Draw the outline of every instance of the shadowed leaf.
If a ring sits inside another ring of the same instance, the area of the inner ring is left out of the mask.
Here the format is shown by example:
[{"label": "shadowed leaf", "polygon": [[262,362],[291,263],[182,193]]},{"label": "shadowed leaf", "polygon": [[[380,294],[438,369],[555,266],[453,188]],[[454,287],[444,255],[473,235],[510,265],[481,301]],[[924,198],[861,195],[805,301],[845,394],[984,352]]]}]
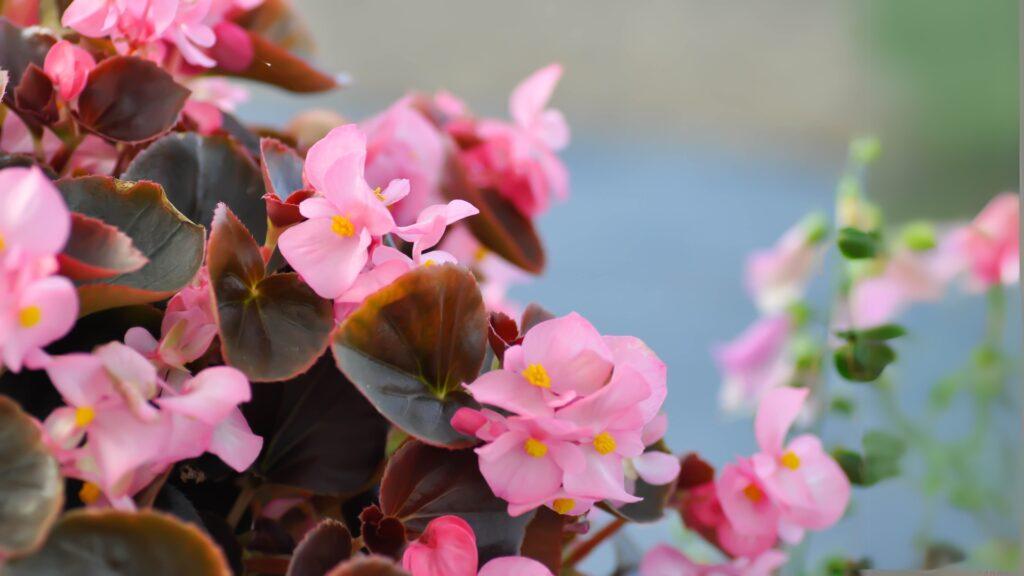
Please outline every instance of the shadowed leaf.
[{"label": "shadowed leaf", "polygon": [[404,571],[399,565],[386,558],[375,556],[370,556],[350,560],[339,565],[326,574],[326,576],[410,576],[408,572]]},{"label": "shadowed leaf", "polygon": [[135,57],[115,56],[103,60],[91,72],[85,87],[78,98],[78,118],[81,124],[90,131],[114,140],[125,142],[141,142],[151,140],[170,130],[176,122],[190,91],[174,81],[172,76],[152,62]]},{"label": "shadowed leaf", "polygon": [[546,507],[539,507],[536,512],[534,517],[527,527],[521,550],[522,555],[536,560],[542,563],[554,574],[559,574],[561,570],[564,539],[563,529],[568,518]]},{"label": "shadowed leaf", "polygon": [[423,532],[430,521],[438,517],[451,514],[459,516],[471,525],[476,536],[480,557],[480,566],[495,557],[519,554],[527,527],[533,517],[532,513],[513,518],[507,514],[507,503],[493,494],[479,471],[476,453],[471,450],[450,451],[445,449],[432,447],[417,441],[410,441],[397,451],[388,464],[381,482],[380,501],[383,514],[397,518],[403,522],[411,540]]},{"label": "shadowed leaf", "polygon": [[348,559],[351,555],[352,539],[348,530],[342,523],[332,519],[328,519],[319,523],[316,527],[309,531],[295,549],[286,576],[322,576],[338,564]]},{"label": "shadowed leaf", "polygon": [[41,545],[62,506],[64,482],[58,472],[57,463],[43,444],[40,431],[36,423],[12,400],[0,395],[0,492],[3,496],[0,500],[0,556],[16,556],[31,552]]},{"label": "shadowed leaf", "polygon": [[337,83],[333,77],[315,68],[301,58],[291,53],[256,33],[249,32],[255,56],[247,69],[237,72],[219,68],[217,72],[226,75],[250,79],[269,84],[297,93],[311,93],[327,91],[337,87]]},{"label": "shadowed leaf", "polygon": [[15,25],[5,18],[0,18],[0,67],[9,73],[9,81],[4,95],[4,101],[9,103],[13,97],[13,92],[19,84],[24,73],[32,63],[42,68],[46,56],[50,48],[57,41],[50,35],[45,33],[39,28],[22,29]]},{"label": "shadowed leaf", "polygon": [[404,431],[431,444],[462,448],[472,444],[473,440],[455,431],[449,423],[457,408],[477,405],[461,386],[475,379],[482,365],[487,345],[488,323],[480,292],[475,280],[468,271],[453,265],[419,267],[372,295],[350,315],[334,335],[332,348],[339,367],[381,413]]},{"label": "shadowed leaf", "polygon": [[72,213],[72,221],[71,234],[63,253],[59,255],[60,273],[76,281],[98,280],[136,271],[143,267],[149,260],[133,244],[131,238],[116,228],[95,218],[77,213]]},{"label": "shadowed leaf", "polygon": [[165,514],[151,511],[127,512],[111,510],[77,510],[67,514],[57,523],[43,547],[35,554],[7,565],[5,574],[41,576],[130,576],[142,574],[149,576],[178,576],[189,574],[208,576],[227,576],[231,573],[221,552],[200,529]]},{"label": "shadowed leaf", "polygon": [[143,267],[134,271],[79,284],[80,312],[81,316],[109,308],[154,302],[168,298],[192,280],[202,264],[205,232],[202,227],[190,222],[168,202],[160,186],[149,182],[130,183],[107,177],[91,176],[61,180],[57,184],[70,210],[100,221],[119,230],[130,238],[134,246],[148,261]]},{"label": "shadowed leaf", "polygon": [[333,323],[333,310],[330,302],[319,297],[295,273],[266,276],[266,268],[257,244],[244,226],[225,205],[220,205],[215,215],[209,244],[208,267],[215,300],[223,355],[227,363],[243,371],[252,381],[276,381],[291,378],[307,370],[326,348]]},{"label": "shadowed leaf", "polygon": [[125,179],[154,181],[163,186],[171,203],[194,222],[209,226],[215,209],[220,202],[227,204],[253,234],[262,241],[266,233],[266,213],[263,200],[263,181],[258,167],[239,146],[224,136],[205,137],[194,133],[176,133],[167,136],[149,146],[133,160],[124,175]]}]

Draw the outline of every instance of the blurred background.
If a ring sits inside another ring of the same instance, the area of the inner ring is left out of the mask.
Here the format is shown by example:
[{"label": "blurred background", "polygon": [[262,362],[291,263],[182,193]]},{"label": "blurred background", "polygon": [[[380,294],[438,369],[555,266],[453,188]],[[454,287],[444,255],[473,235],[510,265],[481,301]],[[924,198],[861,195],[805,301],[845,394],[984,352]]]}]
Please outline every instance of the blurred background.
[{"label": "blurred background", "polygon": [[[754,448],[751,421],[723,416],[717,408],[719,377],[708,351],[735,335],[756,317],[742,286],[742,264],[749,250],[767,245],[811,209],[829,212],[850,137],[875,133],[884,151],[870,174],[868,192],[896,223],[907,218],[969,218],[995,193],[1018,188],[1018,3],[1012,0],[925,0],[701,2],[695,0],[515,2],[468,0],[427,3],[392,0],[293,0],[317,43],[316,61],[325,69],[351,75],[352,87],[326,96],[298,97],[259,88],[240,114],[249,121],[281,125],[303,108],[329,107],[356,121],[379,111],[409,90],[451,90],[482,115],[507,116],[507,96],[518,80],[551,61],[561,62],[567,70],[552,102],[569,118],[574,140],[564,156],[572,177],[572,199],[544,216],[539,224],[549,253],[548,272],[512,294],[519,302],[537,301],[559,314],[578,310],[604,332],[641,336],[669,364],[669,443],[676,452],[698,451],[717,466]],[[1008,552],[994,541],[1019,541],[1018,515],[982,522],[968,499],[956,506],[930,504],[912,464],[903,477],[856,492],[854,508],[840,526],[810,539],[805,565],[816,569],[827,555],[870,556],[878,569],[920,566],[928,544],[945,543],[993,566]],[[933,382],[964,364],[984,330],[984,298],[953,294],[941,305],[915,308],[904,319],[912,335],[901,343],[897,395],[909,412],[925,410]],[[829,384],[862,403],[862,411],[826,430],[826,441],[856,445],[861,432],[886,421],[865,391],[843,381]],[[630,537],[644,548],[661,541],[680,543],[682,532],[674,515],[656,526],[631,529]],[[1009,350],[1020,351],[1020,294],[1009,297]],[[1020,454],[1019,417],[1009,405],[1000,418],[1011,439],[1010,455]],[[967,399],[940,425],[953,431],[971,425]],[[599,574],[613,561],[609,551],[584,566]],[[829,279],[814,288],[824,306]],[[995,467],[980,476],[1005,475],[1007,470]]]}]

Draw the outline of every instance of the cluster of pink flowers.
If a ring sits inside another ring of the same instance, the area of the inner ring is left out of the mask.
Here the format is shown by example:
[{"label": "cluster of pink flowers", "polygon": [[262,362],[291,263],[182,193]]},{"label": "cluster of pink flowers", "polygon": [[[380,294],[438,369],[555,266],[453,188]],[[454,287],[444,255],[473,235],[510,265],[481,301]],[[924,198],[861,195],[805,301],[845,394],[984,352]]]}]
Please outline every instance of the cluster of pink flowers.
[{"label": "cluster of pink flowers", "polygon": [[174,55],[179,55],[189,65],[199,68],[210,68],[218,66],[237,71],[247,67],[253,56],[253,49],[246,32],[227,18],[234,12],[252,9],[261,4],[263,0],[74,0],[63,13],[62,24],[88,37],[97,38],[110,38],[122,53],[140,53],[158,62],[169,63]]},{"label": "cluster of pink flowers", "polygon": [[78,315],[78,298],[73,284],[66,278],[56,274],[59,267],[58,260],[71,231],[71,216],[60,193],[39,168],[12,168],[0,169],[0,366],[17,373],[25,366],[38,369],[47,360],[42,348],[70,332]]},{"label": "cluster of pink flowers", "polygon": [[[366,138],[357,126],[351,124],[336,128],[309,150],[304,168],[304,178],[308,187],[317,194],[302,201],[298,209],[305,220],[281,232],[278,245],[283,256],[319,296],[336,301],[339,319],[371,293],[390,283],[415,266],[456,261],[452,255],[440,251],[424,252],[437,245],[448,226],[478,212],[470,203],[457,200],[424,208],[412,224],[398,227],[388,207],[409,194],[409,181],[404,179],[391,180],[385,188],[372,189],[365,180]],[[412,258],[383,242],[384,237],[392,234],[413,244]]]},{"label": "cluster of pink flowers", "polygon": [[[780,541],[790,544],[799,543],[807,530],[823,530],[833,525],[842,517],[850,498],[851,486],[844,472],[813,434],[803,434],[786,443],[787,433],[803,407],[809,390],[784,387],[771,390],[763,396],[755,418],[755,434],[760,450],[748,458],[740,458],[723,468],[718,478],[688,489],[682,512],[687,525],[702,534],[734,560],[721,568],[725,573],[746,574],[767,574],[785,560],[785,555],[774,549]],[[716,573],[712,567],[696,567],[680,553],[657,548],[650,551],[642,570],[644,576]]]},{"label": "cluster of pink flowers", "polygon": [[164,380],[150,360],[129,346],[117,341],[96,348],[92,353],[75,353],[49,358],[44,368],[66,404],[52,412],[43,423],[64,476],[81,479],[85,482],[79,496],[85,504],[105,504],[120,508],[135,508],[131,497],[178,461],[197,457],[206,452],[214,453],[235,470],[244,471],[254,462],[262,447],[262,438],[253,434],[238,406],[251,398],[249,381],[239,370],[226,366],[207,368],[193,376],[183,369],[174,379]]},{"label": "cluster of pink flowers", "polygon": [[402,567],[413,576],[551,576],[551,571],[538,561],[520,556],[512,556],[495,558],[489,561],[477,571],[478,563],[478,553],[475,534],[466,521],[456,516],[449,515],[439,517],[431,521],[421,536],[406,547],[402,559]]},{"label": "cluster of pink flowers", "polygon": [[538,323],[526,333],[521,343],[505,350],[502,368],[483,374],[466,388],[479,403],[508,412],[507,416],[490,409],[460,409],[452,420],[453,427],[486,443],[477,449],[482,474],[495,494],[507,501],[510,515],[517,516],[543,505],[561,514],[579,515],[588,511],[596,501],[608,500],[624,504],[641,500],[630,492],[637,478],[656,485],[673,482],[680,467],[674,455],[644,449],[662,438],[668,423],[659,412],[667,392],[665,365],[638,338],[603,336],[588,322],[576,313]]}]

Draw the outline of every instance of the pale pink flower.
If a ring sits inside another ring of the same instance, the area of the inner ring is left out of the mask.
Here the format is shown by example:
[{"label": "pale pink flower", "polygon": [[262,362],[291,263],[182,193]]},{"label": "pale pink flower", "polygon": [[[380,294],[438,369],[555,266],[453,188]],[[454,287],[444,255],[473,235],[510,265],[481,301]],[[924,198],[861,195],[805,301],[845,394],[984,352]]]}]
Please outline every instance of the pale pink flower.
[{"label": "pale pink flower", "polygon": [[776,543],[779,532],[780,511],[763,481],[757,474],[751,461],[747,459],[739,459],[735,463],[724,466],[720,475],[715,482],[715,492],[727,522],[718,527],[719,544],[730,554],[741,556],[755,556],[772,547]]},{"label": "pale pink flower", "polygon": [[958,233],[957,241],[960,252],[966,260],[970,271],[972,283],[982,289],[995,285],[1010,285],[1017,282],[1020,274],[1019,255],[1020,202],[1017,193],[1003,193],[992,199],[975,218],[972,222]]},{"label": "pale pink flower", "polygon": [[44,62],[44,71],[53,83],[61,99],[67,102],[74,100],[84,88],[90,72],[96,65],[95,60],[89,52],[65,40],[61,40],[54,44],[48,52]]},{"label": "pale pink flower", "polygon": [[881,274],[857,281],[851,288],[849,298],[849,313],[852,325],[859,328],[868,328],[885,324],[892,321],[905,309],[912,304],[920,302],[933,302],[942,298],[946,286],[961,268],[961,257],[956,253],[955,238],[946,238],[938,247],[923,252],[899,248],[889,257]]},{"label": "pale pink flower", "polygon": [[405,98],[397,102],[382,113],[362,123],[361,127],[367,136],[366,179],[371,186],[386,187],[391,180],[406,179],[410,183],[410,194],[392,207],[392,212],[397,223],[401,225],[411,224],[426,207],[442,200],[441,192],[439,188],[444,159],[444,144],[440,134],[433,124],[411,106],[409,99]]},{"label": "pale pink flower", "polygon": [[372,294],[389,285],[409,271],[420,266],[430,266],[448,263],[458,263],[452,255],[440,250],[417,254],[411,257],[394,248],[382,244],[373,248],[371,259],[372,266],[362,272],[345,292],[335,300],[336,321],[340,322],[360,303]]},{"label": "pale pink flower", "polygon": [[467,387],[477,401],[527,416],[551,416],[556,408],[563,406],[577,398],[587,396],[601,389],[611,377],[613,362],[612,354],[605,341],[595,328],[580,315],[573,313],[565,316],[541,322],[527,332],[521,345],[512,346],[505,351],[503,368],[485,373]]},{"label": "pale pink flower", "polygon": [[423,534],[407,546],[402,559],[402,567],[413,576],[507,576],[550,576],[551,572],[546,567],[535,560],[519,556],[495,558],[489,561],[477,573],[478,555],[475,534],[467,522],[458,516],[446,515],[431,520]]},{"label": "pale pink flower", "polygon": [[438,244],[448,227],[461,220],[480,213],[478,209],[468,202],[461,200],[453,200],[448,203],[429,206],[423,209],[412,224],[395,228],[393,233],[407,241],[413,242],[413,259],[417,260],[424,250],[432,247]]},{"label": "pale pink flower", "polygon": [[452,255],[462,264],[474,270],[476,274],[486,308],[491,311],[503,312],[511,317],[521,316],[522,306],[507,297],[509,290],[512,286],[530,281],[531,276],[484,247],[480,243],[472,234],[466,225],[457,225],[446,233],[441,244],[441,248]]},{"label": "pale pink flower", "polygon": [[[23,120],[14,111],[8,110],[3,119],[2,126],[0,126],[0,151],[12,154],[21,154],[35,156],[36,152],[33,134]],[[41,142],[41,148],[45,159],[49,160],[59,151],[62,146],[60,139],[50,130],[44,127],[42,131]]]},{"label": "pale pink flower", "polygon": [[[798,529],[820,530],[835,524],[843,515],[850,497],[850,483],[840,466],[824,449],[820,440],[812,434],[799,435],[786,445],[785,440],[787,432],[799,414],[810,390],[785,387],[769,391],[762,400],[755,421],[756,438],[761,451],[752,458],[753,465],[773,500],[777,503],[783,522]],[[782,536],[787,537],[785,525]]]},{"label": "pale pink flower", "polygon": [[774,313],[782,311],[803,298],[807,286],[812,276],[819,268],[825,247],[823,240],[825,232],[823,218],[818,215],[811,215],[788,230],[772,248],[757,251],[749,256],[746,269],[746,287],[763,313]]},{"label": "pale pink flower", "polygon": [[144,354],[159,367],[184,371],[185,365],[201,357],[207,350],[218,333],[218,328],[213,308],[212,296],[207,269],[204,265],[190,284],[185,287],[172,297],[168,303],[161,325],[161,337],[159,342],[142,327],[130,328],[125,337],[125,342],[134,349]]},{"label": "pale pink flower", "polygon": [[720,405],[727,411],[752,410],[766,391],[789,383],[795,377],[795,365],[787,350],[787,345],[791,330],[791,322],[785,314],[760,318],[730,343],[717,347],[714,352],[715,359],[723,378],[720,394]]},{"label": "pale pink flower", "polygon": [[118,156],[117,148],[100,137],[90,134],[84,137],[82,141],[75,149],[67,165],[67,173],[72,174],[79,172],[104,175],[111,174],[115,169]]},{"label": "pale pink flower", "polygon": [[489,119],[479,121],[476,131],[482,143],[462,153],[462,158],[474,183],[481,187],[496,189],[513,203],[522,214],[532,217],[547,211],[552,196],[561,200],[568,196],[568,172],[555,153],[565,147],[569,140],[569,130],[564,118],[559,111],[545,108],[562,74],[561,65],[553,64],[535,72],[516,87],[510,98],[510,110],[515,124]]},{"label": "pale pink flower", "polygon": [[300,205],[300,212],[308,219],[289,228],[281,234],[278,246],[283,256],[320,297],[335,299],[349,289],[368,261],[371,241],[393,231],[395,224],[385,202],[396,201],[400,195],[395,190],[408,191],[408,184],[402,181],[392,182],[384,193],[376,194],[364,181],[365,137],[355,125],[346,125],[333,130],[309,150],[304,169],[304,176],[310,187],[322,195],[304,200]]},{"label": "pale pink flower", "polygon": [[768,550],[753,558],[738,558],[725,563],[715,564],[702,564],[695,562],[677,549],[668,545],[660,544],[648,550],[640,564],[639,576],[770,576],[788,560],[786,554],[777,550]]},{"label": "pale pink flower", "polygon": [[207,135],[211,134],[221,129],[223,124],[223,112],[232,112],[236,110],[238,105],[248,100],[249,95],[247,90],[223,78],[209,78],[201,77],[193,80],[189,83],[189,87],[192,92],[187,101],[183,110],[184,115],[195,123],[200,133]]}]

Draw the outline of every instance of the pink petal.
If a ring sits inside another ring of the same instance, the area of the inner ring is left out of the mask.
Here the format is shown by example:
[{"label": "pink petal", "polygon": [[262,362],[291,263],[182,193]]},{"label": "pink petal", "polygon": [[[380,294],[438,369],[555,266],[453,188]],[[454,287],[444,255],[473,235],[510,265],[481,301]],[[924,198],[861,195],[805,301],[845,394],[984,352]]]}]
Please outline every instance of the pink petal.
[{"label": "pink petal", "polygon": [[506,370],[500,369],[483,374],[467,387],[470,392],[478,402],[507,410],[520,415],[539,416],[550,416],[554,411],[546,402],[541,388],[531,385],[522,375]]},{"label": "pink petal", "polygon": [[[739,533],[745,535],[761,535],[770,534],[773,540],[777,531],[778,511],[764,485],[753,471],[749,462],[742,460],[734,464],[726,465],[715,482],[716,489],[724,514]],[[761,495],[753,500],[745,493],[754,490]]]},{"label": "pink petal", "polygon": [[666,413],[659,413],[652,419],[645,426],[642,432],[642,441],[645,447],[653,444],[662,439],[666,434],[668,426],[668,418]]},{"label": "pink petal", "polygon": [[769,454],[781,454],[783,448],[785,437],[790,427],[797,417],[809,393],[809,389],[801,388],[782,387],[771,390],[765,393],[758,409],[755,421],[755,435],[761,450]]},{"label": "pink petal", "polygon": [[494,494],[511,503],[545,501],[551,498],[560,487],[562,482],[562,471],[550,453],[540,457],[533,457],[525,451],[525,444],[530,436],[517,432],[508,432],[485,446],[475,449],[478,455],[481,472]]},{"label": "pink petal", "polygon": [[700,566],[692,561],[679,550],[674,547],[664,544],[660,544],[650,549],[644,556],[639,567],[639,576],[701,576],[703,572]]},{"label": "pink petal", "polygon": [[[33,282],[26,287],[23,293],[16,295],[10,323],[12,327],[11,333],[6,335],[4,340],[0,340],[3,363],[14,372],[20,371],[23,362],[39,352],[47,345],[57,340],[69,332],[77,319],[78,309],[77,294],[72,283],[64,277],[51,276]],[[32,325],[23,325],[21,317],[27,311],[35,311]],[[0,325],[5,322],[0,318]]]},{"label": "pink petal", "polygon": [[55,356],[46,368],[47,375],[66,403],[76,407],[83,406],[93,406],[102,399],[113,395],[113,390],[102,363],[99,359],[91,354],[83,353],[73,353],[64,355]]},{"label": "pink petal", "polygon": [[46,74],[52,81],[61,99],[67,102],[74,100],[83,90],[89,73],[96,65],[94,58],[85,50],[65,40],[61,40],[51,47],[44,61],[44,70]]},{"label": "pink petal", "polygon": [[242,412],[236,408],[214,429],[208,451],[216,455],[223,461],[237,471],[241,472],[249,468],[259,455],[263,445],[263,438],[253,434]]},{"label": "pink petal", "polygon": [[[333,201],[337,191],[345,192],[362,179],[365,160],[366,142],[365,136],[355,124],[347,124],[333,129],[322,139],[314,144],[308,151],[304,167],[304,177],[310,186]],[[347,178],[339,182],[331,182],[327,177],[330,170],[338,170],[335,166],[340,163],[347,167],[342,173],[347,174]]]},{"label": "pink petal", "polygon": [[650,451],[632,459],[632,463],[638,474],[647,484],[658,485],[663,485],[671,483],[678,477],[680,470],[680,460],[676,456],[658,451]]},{"label": "pink petal", "polygon": [[471,527],[461,518],[451,515],[436,518],[430,522],[422,535],[415,541],[409,544],[403,555],[402,565],[405,570],[416,576],[474,576],[477,570],[478,558],[475,536]]},{"label": "pink petal", "polygon": [[331,231],[332,224],[329,219],[320,218],[302,222],[287,229],[280,236],[278,246],[283,256],[319,296],[330,299],[336,298],[349,289],[369,258],[367,252],[371,239],[366,230],[348,237],[342,237]]},{"label": "pink petal", "polygon": [[[630,411],[637,412],[637,403],[650,396],[650,388],[637,371],[626,365],[620,365],[615,370],[609,383],[596,392],[561,409],[557,413],[558,417],[572,422],[581,427],[589,429],[595,434],[613,425],[613,421]],[[643,422],[637,413],[636,428],[642,426]],[[619,429],[625,426],[614,426]]]},{"label": "pink petal", "polygon": [[133,470],[149,462],[158,460],[165,453],[165,445],[170,436],[170,420],[162,418],[152,423],[147,423],[140,420],[129,410],[122,408],[98,411],[95,419],[88,428],[88,444],[92,446],[102,473],[102,486],[110,492],[119,492],[118,488],[128,481]]},{"label": "pink petal", "polygon": [[562,67],[558,64],[551,64],[533,73],[517,86],[510,97],[510,110],[513,118],[519,126],[526,128],[532,126],[549,101],[562,74]]},{"label": "pink petal", "polygon": [[0,230],[5,246],[4,251],[17,248],[32,256],[56,255],[64,248],[70,233],[70,215],[62,197],[51,181],[36,167],[27,168],[14,167],[0,170]]},{"label": "pink petal", "polygon": [[645,422],[653,419],[658,413],[662,406],[667,395],[667,368],[663,361],[640,339],[632,336],[603,336],[604,340],[611,352],[616,366],[627,365],[638,372],[645,380],[650,390],[649,396],[637,403]]},{"label": "pink petal", "polygon": [[540,363],[551,378],[551,391],[561,394],[572,392],[582,396],[593,393],[605,385],[612,373],[612,354],[596,329],[580,315],[574,312],[568,315],[539,323],[528,331],[522,343],[523,360],[527,365]]},{"label": "pink petal", "polygon": [[642,499],[626,492],[624,470],[622,457],[614,453],[601,454],[592,448],[584,448],[583,452],[586,460],[586,469],[582,473],[567,475],[564,480],[565,491],[571,496],[597,500],[613,500],[621,502],[636,502]]},{"label": "pink petal", "polygon": [[246,402],[251,398],[250,383],[243,373],[234,368],[226,366],[217,366],[204,369],[185,384],[184,389],[180,395],[165,396],[157,399],[157,403],[163,408],[213,426],[217,426],[236,410],[239,404]]},{"label": "pink petal", "polygon": [[547,567],[536,560],[530,558],[518,556],[503,557],[495,558],[486,563],[480,570],[478,576],[551,576],[551,572]]}]

